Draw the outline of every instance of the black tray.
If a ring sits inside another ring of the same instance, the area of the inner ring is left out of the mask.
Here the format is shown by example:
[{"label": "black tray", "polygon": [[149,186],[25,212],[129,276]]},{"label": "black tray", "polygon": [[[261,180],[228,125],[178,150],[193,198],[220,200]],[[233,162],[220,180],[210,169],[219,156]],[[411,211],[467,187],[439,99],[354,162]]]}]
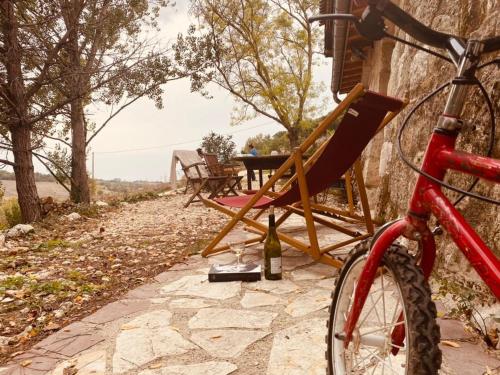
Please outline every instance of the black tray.
[{"label": "black tray", "polygon": [[208,274],[208,278],[209,282],[216,282],[239,281],[243,281],[252,282],[261,280],[261,266],[251,263],[242,263],[245,267],[241,270],[236,270],[236,264],[222,265],[216,264],[212,265],[210,269]]}]

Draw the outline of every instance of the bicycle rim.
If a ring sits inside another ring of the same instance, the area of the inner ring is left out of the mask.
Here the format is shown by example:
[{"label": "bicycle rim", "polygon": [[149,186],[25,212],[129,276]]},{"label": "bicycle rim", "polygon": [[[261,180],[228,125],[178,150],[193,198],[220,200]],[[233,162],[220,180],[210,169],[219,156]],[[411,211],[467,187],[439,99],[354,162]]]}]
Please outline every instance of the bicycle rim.
[{"label": "bicycle rim", "polygon": [[394,328],[404,324],[406,337],[408,337],[407,315],[402,291],[392,270],[384,266],[372,286],[353,334],[353,339],[345,349],[342,335],[346,319],[353,301],[355,289],[367,257],[366,253],[358,255],[349,266],[339,284],[334,309],[334,315],[330,347],[332,351],[333,371],[335,375],[350,374],[354,375],[369,374],[377,375],[382,374],[406,374],[409,358],[406,341],[399,348],[397,355],[392,355],[391,351],[396,346],[392,343],[391,334]]}]

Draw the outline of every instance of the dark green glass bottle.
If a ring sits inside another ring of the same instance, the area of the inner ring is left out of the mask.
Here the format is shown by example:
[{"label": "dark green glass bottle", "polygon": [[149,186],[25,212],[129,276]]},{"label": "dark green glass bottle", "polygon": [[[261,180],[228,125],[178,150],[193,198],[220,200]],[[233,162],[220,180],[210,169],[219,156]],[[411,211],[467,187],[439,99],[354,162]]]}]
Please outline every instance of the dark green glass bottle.
[{"label": "dark green glass bottle", "polygon": [[274,211],[274,207],[271,205],[269,213],[269,228],[266,240],[264,246],[264,261],[265,259],[264,268],[265,278],[268,280],[282,280],[282,257],[281,246],[276,230],[275,218]]}]

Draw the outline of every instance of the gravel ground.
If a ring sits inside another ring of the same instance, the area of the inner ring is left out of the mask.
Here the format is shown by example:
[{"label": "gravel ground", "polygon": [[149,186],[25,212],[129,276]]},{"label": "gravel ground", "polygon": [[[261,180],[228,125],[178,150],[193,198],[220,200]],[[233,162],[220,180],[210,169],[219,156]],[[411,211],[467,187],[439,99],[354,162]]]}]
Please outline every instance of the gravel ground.
[{"label": "gravel ground", "polygon": [[148,281],[174,264],[181,262],[189,255],[198,252],[227,219],[214,210],[208,209],[198,203],[184,209],[182,205],[186,197],[182,195],[171,195],[156,199],[132,204],[121,204],[116,207],[101,207],[85,212],[80,211],[81,217],[71,220],[65,215],[53,215],[35,226],[35,232],[21,238],[7,240],[4,246],[0,248],[0,362],[5,363],[9,358],[26,350],[50,333],[96,310],[105,304],[118,298],[128,290]]}]

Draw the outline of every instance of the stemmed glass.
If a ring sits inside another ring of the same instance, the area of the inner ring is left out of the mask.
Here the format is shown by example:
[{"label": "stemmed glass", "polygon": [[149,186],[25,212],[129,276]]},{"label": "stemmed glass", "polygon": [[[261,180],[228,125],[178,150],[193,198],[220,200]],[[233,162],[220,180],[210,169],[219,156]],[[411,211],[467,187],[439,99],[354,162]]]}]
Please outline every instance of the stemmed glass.
[{"label": "stemmed glass", "polygon": [[233,242],[229,244],[231,251],[235,253],[237,262],[235,267],[237,271],[243,270],[244,266],[241,262],[241,258],[243,254],[246,245],[245,242]]}]

